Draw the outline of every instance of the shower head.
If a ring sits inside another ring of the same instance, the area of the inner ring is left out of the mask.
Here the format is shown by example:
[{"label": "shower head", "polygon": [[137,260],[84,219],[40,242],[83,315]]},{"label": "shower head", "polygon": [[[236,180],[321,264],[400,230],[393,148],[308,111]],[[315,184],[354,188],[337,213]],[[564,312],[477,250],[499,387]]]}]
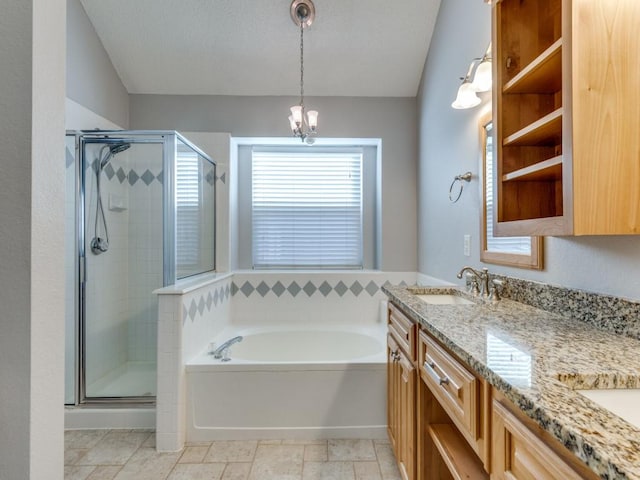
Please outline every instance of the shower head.
[{"label": "shower head", "polygon": [[109,151],[105,157],[101,160],[100,165],[100,169],[104,168],[108,163],[113,156],[122,152],[132,147],[130,143],[119,143],[111,145],[106,145],[102,148],[108,147]]}]

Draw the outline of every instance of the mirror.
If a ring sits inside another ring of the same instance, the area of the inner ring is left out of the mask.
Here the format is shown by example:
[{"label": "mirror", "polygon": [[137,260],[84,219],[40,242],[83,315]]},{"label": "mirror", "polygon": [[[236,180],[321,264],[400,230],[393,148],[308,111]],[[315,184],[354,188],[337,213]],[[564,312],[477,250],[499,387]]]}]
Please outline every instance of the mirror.
[{"label": "mirror", "polygon": [[480,258],[482,262],[531,269],[543,269],[543,237],[493,237],[494,211],[494,188],[496,184],[495,171],[495,158],[493,144],[493,124],[490,112],[481,118],[479,127],[482,151],[481,180],[482,201],[480,241],[481,245]]}]

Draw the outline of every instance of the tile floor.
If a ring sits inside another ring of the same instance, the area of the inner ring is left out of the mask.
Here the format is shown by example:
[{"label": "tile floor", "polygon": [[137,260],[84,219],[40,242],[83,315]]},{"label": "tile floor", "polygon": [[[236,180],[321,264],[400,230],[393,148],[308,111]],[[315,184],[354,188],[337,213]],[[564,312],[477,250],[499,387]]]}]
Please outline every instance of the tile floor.
[{"label": "tile floor", "polygon": [[74,430],[65,432],[65,480],[401,480],[388,440],[345,439],[304,441],[300,440],[222,441],[188,444],[183,451],[174,453],[157,453],[155,449],[155,434],[150,431],[130,430]]}]

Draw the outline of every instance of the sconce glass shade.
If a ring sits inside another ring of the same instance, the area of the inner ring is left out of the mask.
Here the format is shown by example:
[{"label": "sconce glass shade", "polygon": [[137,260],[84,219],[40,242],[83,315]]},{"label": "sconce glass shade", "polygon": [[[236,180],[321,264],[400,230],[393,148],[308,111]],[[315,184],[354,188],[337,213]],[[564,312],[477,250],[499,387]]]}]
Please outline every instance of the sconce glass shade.
[{"label": "sconce glass shade", "polygon": [[315,130],[317,126],[318,122],[318,111],[312,110],[307,112],[307,116],[309,128],[313,130]]},{"label": "sconce glass shade", "polygon": [[492,84],[492,65],[490,59],[484,59],[477,67],[472,85],[477,92],[486,92],[491,90]]},{"label": "sconce glass shade", "polygon": [[466,79],[459,88],[456,99],[452,104],[453,109],[465,109],[474,107],[481,103],[481,99],[476,95],[476,91],[472,84]]}]

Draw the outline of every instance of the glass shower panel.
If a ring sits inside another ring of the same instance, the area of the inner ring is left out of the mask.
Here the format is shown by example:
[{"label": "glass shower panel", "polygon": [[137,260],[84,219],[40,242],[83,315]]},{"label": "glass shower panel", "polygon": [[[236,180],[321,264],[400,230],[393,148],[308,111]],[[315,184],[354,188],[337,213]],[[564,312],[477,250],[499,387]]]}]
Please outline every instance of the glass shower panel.
[{"label": "glass shower panel", "polygon": [[77,331],[76,327],[77,321],[77,281],[76,244],[73,240],[77,238],[76,223],[77,162],[75,146],[76,140],[75,135],[66,135],[65,141],[65,239],[65,291],[65,404],[74,404],[76,400],[76,382],[77,374],[76,361]]},{"label": "glass shower panel", "polygon": [[154,397],[156,389],[157,298],[151,292],[163,286],[163,141],[138,143],[110,138],[107,144],[99,140],[84,144],[84,227],[85,231],[84,336],[84,396],[89,399],[129,397]]},{"label": "glass shower panel", "polygon": [[176,275],[178,279],[205,272],[215,270],[215,186],[216,176],[215,165],[177,138],[176,152]]}]

